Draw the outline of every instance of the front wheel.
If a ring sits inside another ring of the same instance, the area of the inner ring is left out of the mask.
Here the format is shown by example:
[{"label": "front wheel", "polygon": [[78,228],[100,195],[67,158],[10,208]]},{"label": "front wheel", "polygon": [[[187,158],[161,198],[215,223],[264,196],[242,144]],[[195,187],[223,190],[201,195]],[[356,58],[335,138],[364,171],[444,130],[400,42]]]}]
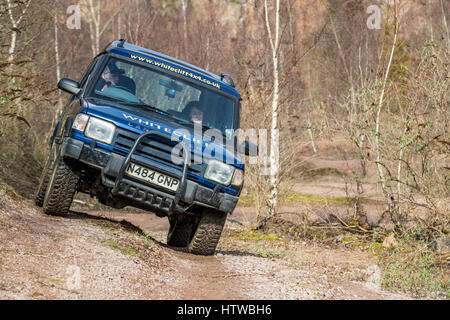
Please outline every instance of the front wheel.
[{"label": "front wheel", "polygon": [[195,227],[195,221],[193,221],[187,217],[179,218],[169,219],[170,226],[169,231],[167,237],[167,245],[175,247],[187,247],[191,238],[191,236]]},{"label": "front wheel", "polygon": [[209,209],[204,209],[201,216],[196,229],[193,234],[188,246],[188,251],[194,254],[203,255],[213,255],[215,252],[218,243],[222,233],[222,231],[226,221],[227,213],[222,212]]},{"label": "front wheel", "polygon": [[79,178],[78,173],[73,170],[67,163],[65,159],[58,156],[57,159],[55,159],[51,176],[49,178],[43,205],[44,213],[51,215],[63,216],[67,214],[73,200],[76,190]]},{"label": "front wheel", "polygon": [[35,204],[40,207],[44,206],[43,205],[45,196],[49,181],[53,171],[53,165],[54,163],[51,158],[49,158],[46,163],[41,175],[39,185],[37,192],[35,196]]},{"label": "front wheel", "polygon": [[35,196],[35,204],[40,207],[44,206],[43,205],[49,181],[52,175],[55,161],[59,152],[58,146],[54,142],[51,147],[43,170],[40,179],[38,189]]}]

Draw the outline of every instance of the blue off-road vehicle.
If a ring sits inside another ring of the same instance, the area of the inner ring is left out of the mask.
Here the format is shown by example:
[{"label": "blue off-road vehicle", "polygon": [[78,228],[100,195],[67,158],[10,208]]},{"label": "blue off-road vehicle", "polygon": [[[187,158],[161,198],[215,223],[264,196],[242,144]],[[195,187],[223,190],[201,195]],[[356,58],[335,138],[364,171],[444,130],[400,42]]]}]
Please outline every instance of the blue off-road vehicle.
[{"label": "blue off-road vehicle", "polygon": [[228,214],[233,212],[243,186],[244,174],[244,165],[239,155],[248,155],[256,151],[256,146],[246,141],[238,145],[235,132],[239,128],[240,106],[240,97],[230,76],[226,74],[216,75],[200,68],[159,53],[126,43],[124,39],[110,43],[92,62],[80,82],[66,78],[59,80],[58,87],[72,95],[50,140],[49,156],[42,174],[35,201],[49,215],[67,215],[76,192],[86,193],[97,198],[100,203],[118,209],[128,206],[132,206],[150,211],[161,217],[168,217],[170,224],[167,240],[168,246],[187,247],[190,253],[209,255],[214,253]]}]

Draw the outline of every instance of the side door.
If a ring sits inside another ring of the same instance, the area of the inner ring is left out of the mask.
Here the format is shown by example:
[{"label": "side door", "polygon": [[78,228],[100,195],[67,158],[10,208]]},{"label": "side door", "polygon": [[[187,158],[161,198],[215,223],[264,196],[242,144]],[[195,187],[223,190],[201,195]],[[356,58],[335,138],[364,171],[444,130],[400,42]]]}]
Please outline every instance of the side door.
[{"label": "side door", "polygon": [[[83,104],[80,98],[80,95],[73,95],[70,99],[63,111],[61,116],[54,129],[53,134],[50,139],[50,149],[51,149],[53,142],[60,143],[62,142],[64,136],[68,136],[71,130],[73,120],[77,114],[81,112],[83,108]],[[90,76],[95,73],[96,66],[98,66],[102,57],[102,55],[95,57],[80,80],[80,88],[85,89],[87,83]]]}]

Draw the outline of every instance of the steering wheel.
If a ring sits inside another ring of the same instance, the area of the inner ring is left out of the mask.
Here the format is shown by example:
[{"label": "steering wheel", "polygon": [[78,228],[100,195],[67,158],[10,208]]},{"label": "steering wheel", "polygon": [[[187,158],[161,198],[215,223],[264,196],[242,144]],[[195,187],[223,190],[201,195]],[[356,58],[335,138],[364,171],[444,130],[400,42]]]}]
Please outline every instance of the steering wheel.
[{"label": "steering wheel", "polygon": [[128,92],[133,94],[132,90],[126,87],[117,85],[112,87],[127,91]]}]

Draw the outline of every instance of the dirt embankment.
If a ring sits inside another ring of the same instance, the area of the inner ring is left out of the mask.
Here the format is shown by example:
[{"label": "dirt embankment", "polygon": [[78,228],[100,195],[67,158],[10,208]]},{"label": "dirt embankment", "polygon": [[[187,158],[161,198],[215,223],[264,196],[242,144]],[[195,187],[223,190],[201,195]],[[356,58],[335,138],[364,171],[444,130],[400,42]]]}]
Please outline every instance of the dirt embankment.
[{"label": "dirt embankment", "polygon": [[[0,299],[318,299],[405,299],[405,296],[388,293],[380,290],[375,269],[365,257],[356,257],[313,247],[306,244],[285,242],[289,253],[304,257],[304,263],[296,265],[280,255],[243,249],[242,241],[232,235],[241,227],[243,217],[238,211],[228,220],[216,255],[207,257],[194,255],[166,246],[165,241],[168,225],[165,219],[158,218],[153,215],[109,212],[89,212],[71,211],[68,217],[53,217],[45,215],[28,200],[15,199],[3,193],[0,197]],[[127,221],[121,223],[110,220]]]}]

